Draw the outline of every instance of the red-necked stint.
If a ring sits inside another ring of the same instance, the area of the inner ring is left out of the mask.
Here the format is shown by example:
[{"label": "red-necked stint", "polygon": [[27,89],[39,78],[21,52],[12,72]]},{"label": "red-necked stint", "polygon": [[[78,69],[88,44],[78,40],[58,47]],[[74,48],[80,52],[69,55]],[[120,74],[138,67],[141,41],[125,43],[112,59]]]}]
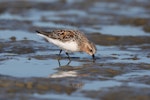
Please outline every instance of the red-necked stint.
[{"label": "red-necked stint", "polygon": [[38,35],[43,37],[49,41],[49,42],[54,44],[59,47],[60,47],[60,49],[59,56],[61,53],[63,49],[66,53],[69,59],[70,59],[69,54],[67,53],[72,52],[85,52],[93,57],[93,60],[95,60],[95,56],[94,55],[96,52],[96,48],[95,44],[94,44],[90,41],[89,40],[85,35],[83,32],[76,30],[65,29],[62,29],[58,30],[54,30],[51,32],[39,31],[35,31],[39,34]]}]

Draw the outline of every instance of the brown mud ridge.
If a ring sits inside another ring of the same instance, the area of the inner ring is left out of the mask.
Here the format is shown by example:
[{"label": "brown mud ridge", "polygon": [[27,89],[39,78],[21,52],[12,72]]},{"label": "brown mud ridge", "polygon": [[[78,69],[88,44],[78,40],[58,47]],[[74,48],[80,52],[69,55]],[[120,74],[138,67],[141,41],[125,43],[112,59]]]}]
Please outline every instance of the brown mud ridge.
[{"label": "brown mud ridge", "polygon": [[14,100],[16,99],[20,99],[23,98],[29,100],[42,100],[35,97],[32,97],[32,94],[37,93],[39,94],[50,93],[50,92],[55,93],[61,94],[62,93],[68,94],[68,95],[77,90],[75,86],[74,88],[71,83],[71,81],[68,83],[69,84],[65,83],[64,79],[50,79],[46,78],[48,79],[40,78],[19,78],[4,76],[2,74],[0,81],[0,90],[1,88],[0,95],[1,93],[0,98],[1,99],[10,100],[10,98]]},{"label": "brown mud ridge", "polygon": [[1,42],[0,45],[0,52],[3,53],[7,53],[5,52],[9,53],[24,54],[33,53],[36,51],[33,49],[37,47],[35,47],[33,48],[31,44],[32,42],[32,44],[36,42],[32,41],[25,40],[17,41],[13,39],[13,41]]},{"label": "brown mud ridge", "polygon": [[[0,84],[0,88],[4,90],[2,91],[0,91],[0,93],[35,93],[33,92],[42,93],[51,92],[64,93],[62,92],[69,94],[70,94],[76,90],[76,88],[71,86],[71,84],[64,84],[64,80],[65,79],[57,79],[41,78],[18,78],[12,77],[1,75]],[[67,77],[65,80],[68,80]]]},{"label": "brown mud ridge", "polygon": [[135,45],[146,44],[150,44],[150,37],[144,36],[118,36],[104,35],[98,33],[94,33],[90,35],[89,34],[89,38],[95,43],[99,45],[106,45],[104,46],[109,45]]},{"label": "brown mud ridge", "polygon": [[144,89],[131,87],[125,86],[119,86],[121,87],[116,87],[110,88],[106,90],[102,91],[87,91],[83,92],[85,93],[87,97],[89,97],[97,99],[101,98],[103,100],[148,100],[150,99],[150,95],[148,95],[149,93],[149,89],[145,88]]}]

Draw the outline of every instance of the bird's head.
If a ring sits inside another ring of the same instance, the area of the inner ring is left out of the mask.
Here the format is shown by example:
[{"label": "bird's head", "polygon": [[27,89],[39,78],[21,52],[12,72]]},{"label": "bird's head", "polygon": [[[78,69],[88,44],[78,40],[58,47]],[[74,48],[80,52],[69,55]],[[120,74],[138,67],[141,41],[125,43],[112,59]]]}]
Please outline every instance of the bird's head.
[{"label": "bird's head", "polygon": [[95,58],[94,59],[95,55],[94,55],[96,52],[96,46],[91,42],[87,42],[89,43],[84,43],[84,47],[83,51],[92,56],[93,58],[94,60]]}]

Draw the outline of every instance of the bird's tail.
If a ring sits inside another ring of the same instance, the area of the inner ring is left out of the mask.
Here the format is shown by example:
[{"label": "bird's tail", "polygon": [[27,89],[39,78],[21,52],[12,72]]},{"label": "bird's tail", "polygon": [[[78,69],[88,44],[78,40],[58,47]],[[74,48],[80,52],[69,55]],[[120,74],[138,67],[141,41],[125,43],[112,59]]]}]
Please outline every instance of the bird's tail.
[{"label": "bird's tail", "polygon": [[38,35],[45,38],[46,40],[48,37],[50,32],[48,32],[36,30],[37,34]]},{"label": "bird's tail", "polygon": [[44,36],[42,35],[47,36],[51,33],[49,32],[44,31],[36,30],[37,34],[38,35],[42,36],[40,35]]}]

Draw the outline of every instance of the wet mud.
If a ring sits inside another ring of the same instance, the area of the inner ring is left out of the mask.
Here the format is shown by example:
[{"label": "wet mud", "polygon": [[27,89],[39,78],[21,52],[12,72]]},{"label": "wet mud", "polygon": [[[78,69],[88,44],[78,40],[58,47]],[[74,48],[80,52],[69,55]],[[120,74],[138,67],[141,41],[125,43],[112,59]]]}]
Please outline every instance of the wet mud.
[{"label": "wet mud", "polygon": [[[150,26],[150,20],[149,16],[150,4],[148,0],[136,0],[132,1],[126,0],[86,0],[86,2],[83,0],[80,1],[76,0],[40,0],[34,1],[26,0],[22,1],[18,0],[8,1],[10,0],[0,1],[0,99],[5,100],[51,100],[105,100],[150,100]],[[71,60],[68,59],[64,52],[59,56],[59,48],[49,43],[42,38],[36,35],[36,30],[43,30],[50,31],[54,29],[63,29],[62,28],[82,30],[88,38],[95,43],[97,48],[96,61],[93,63],[92,57],[82,52],[76,53],[70,53]]]}]

